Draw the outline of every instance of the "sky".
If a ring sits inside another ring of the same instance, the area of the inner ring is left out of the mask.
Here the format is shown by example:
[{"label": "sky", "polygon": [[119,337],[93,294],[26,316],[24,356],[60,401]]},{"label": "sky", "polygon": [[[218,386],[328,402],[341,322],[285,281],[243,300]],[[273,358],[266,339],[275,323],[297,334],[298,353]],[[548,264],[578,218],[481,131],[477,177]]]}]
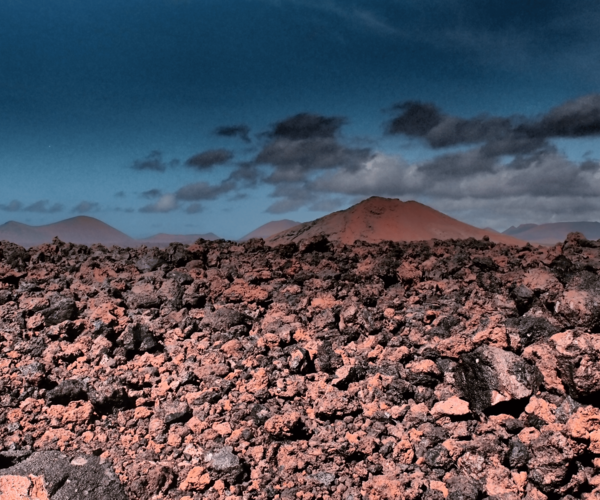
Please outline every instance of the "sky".
[{"label": "sky", "polygon": [[375,195],[418,201],[473,225],[501,230],[517,224],[600,219],[600,2],[592,1],[343,0],[33,0],[1,0],[0,13],[0,224],[10,220],[39,225],[80,215],[93,216],[137,238],[157,233],[196,234],[211,232],[228,239],[238,238],[264,223],[281,218],[307,222]]}]

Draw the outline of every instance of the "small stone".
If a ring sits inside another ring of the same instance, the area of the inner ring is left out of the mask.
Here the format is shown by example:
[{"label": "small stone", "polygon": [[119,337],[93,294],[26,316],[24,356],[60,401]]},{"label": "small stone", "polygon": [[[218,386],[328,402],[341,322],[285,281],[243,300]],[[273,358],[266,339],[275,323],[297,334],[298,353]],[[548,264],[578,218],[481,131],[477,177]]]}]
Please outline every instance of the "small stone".
[{"label": "small stone", "polygon": [[447,400],[436,403],[431,410],[432,415],[458,416],[466,415],[470,413],[469,403],[455,396],[453,396]]}]

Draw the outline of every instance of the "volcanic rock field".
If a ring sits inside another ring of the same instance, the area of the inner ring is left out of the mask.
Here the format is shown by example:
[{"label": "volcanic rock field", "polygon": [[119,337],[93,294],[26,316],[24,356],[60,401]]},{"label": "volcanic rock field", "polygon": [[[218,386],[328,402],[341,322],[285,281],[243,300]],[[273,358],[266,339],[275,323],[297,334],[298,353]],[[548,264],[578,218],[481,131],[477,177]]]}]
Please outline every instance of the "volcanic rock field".
[{"label": "volcanic rock field", "polygon": [[7,499],[348,499],[419,499],[436,500],[600,498],[600,244],[575,233],[553,247],[510,246],[481,239],[345,245],[319,236],[301,242],[270,247],[256,238],[243,243],[199,240],[191,245],[173,244],[164,250],[76,245],[59,241],[26,249],[5,241],[0,245],[0,499]]}]

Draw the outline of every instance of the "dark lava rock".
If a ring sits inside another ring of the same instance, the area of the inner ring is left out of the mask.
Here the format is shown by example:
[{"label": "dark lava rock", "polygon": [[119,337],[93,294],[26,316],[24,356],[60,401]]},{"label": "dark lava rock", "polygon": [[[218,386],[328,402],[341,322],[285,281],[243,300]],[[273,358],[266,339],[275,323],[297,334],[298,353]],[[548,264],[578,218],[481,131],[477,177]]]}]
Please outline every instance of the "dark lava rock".
[{"label": "dark lava rock", "polygon": [[26,460],[7,469],[0,470],[0,476],[20,476],[26,478],[33,476],[42,477],[45,490],[52,500],[80,500],[84,499],[95,500],[128,500],[114,471],[107,465],[102,463],[100,457],[79,455],[70,462],[67,456],[57,451],[43,451],[34,453]]},{"label": "dark lava rock", "polygon": [[70,298],[59,298],[52,303],[51,306],[41,311],[41,313],[44,317],[47,325],[57,325],[65,321],[75,319],[77,315],[77,308],[74,300]]},{"label": "dark lava rock", "polygon": [[206,460],[212,470],[216,472],[218,476],[226,480],[231,483],[236,483],[242,478],[244,471],[240,460],[237,455],[234,454],[231,447],[225,447],[217,451],[210,453],[206,456]]},{"label": "dark lava rock", "polygon": [[224,332],[236,326],[247,324],[247,316],[233,309],[227,307],[223,307],[212,311],[208,311],[202,321],[200,327],[207,327],[215,331],[219,331]]},{"label": "dark lava rock", "polygon": [[524,467],[527,463],[529,459],[529,452],[527,448],[519,439],[515,437],[510,441],[510,445],[509,452],[507,457],[509,466],[512,468],[519,468]]},{"label": "dark lava rock", "polygon": [[55,404],[68,405],[68,402],[80,400],[88,400],[87,392],[85,384],[78,380],[74,379],[70,379],[62,382],[56,387],[46,393],[46,400],[51,404]]},{"label": "dark lava rock", "polygon": [[149,327],[140,323],[136,323],[132,325],[129,325],[123,334],[117,339],[117,344],[129,351],[150,352],[157,348],[159,345]]},{"label": "dark lava rock", "polygon": [[479,497],[479,489],[473,480],[467,476],[455,476],[449,480],[447,484],[448,492],[448,500],[477,500]]},{"label": "dark lava rock", "polygon": [[472,409],[476,411],[482,411],[500,403],[525,399],[534,394],[541,382],[541,375],[538,369],[514,353],[490,346],[482,346],[471,353],[461,356],[461,362],[456,371],[456,381],[463,394],[464,398],[470,403]]},{"label": "dark lava rock", "polygon": [[98,411],[106,412],[110,412],[117,408],[122,408],[128,405],[128,398],[127,393],[124,387],[108,381],[104,381],[97,384],[87,391],[90,401]]},{"label": "dark lava rock", "polygon": [[527,347],[527,346],[545,339],[557,333],[560,329],[551,324],[546,318],[540,317],[529,317],[525,316],[520,318],[512,319],[512,318],[507,322],[507,326],[514,328],[517,332],[521,340],[522,347]]}]

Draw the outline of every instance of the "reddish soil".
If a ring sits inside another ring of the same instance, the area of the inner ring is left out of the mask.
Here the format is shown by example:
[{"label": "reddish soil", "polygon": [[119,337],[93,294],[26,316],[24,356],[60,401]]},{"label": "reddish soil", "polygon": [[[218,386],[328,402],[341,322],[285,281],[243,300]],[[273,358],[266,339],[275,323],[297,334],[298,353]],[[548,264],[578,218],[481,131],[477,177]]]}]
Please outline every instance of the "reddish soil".
[{"label": "reddish soil", "polygon": [[573,233],[566,242],[551,247],[511,246],[481,240],[441,241],[344,245],[321,237],[271,248],[258,239],[242,243],[200,241],[190,246],[175,244],[165,250],[108,248],[55,242],[28,250],[3,241],[0,249],[0,498],[14,498],[331,499],[595,499],[600,497],[600,304],[600,244]]},{"label": "reddish soil", "polygon": [[488,236],[491,241],[508,244],[524,244],[525,242],[514,237],[493,231],[477,228],[452,218],[423,204],[413,201],[403,202],[397,199],[390,199],[378,197],[372,197],[345,210],[333,213],[314,221],[304,223],[267,238],[269,245],[274,245],[300,241],[320,235],[326,235],[330,240],[352,245],[356,241],[375,243],[386,241],[416,241],[434,239],[462,239],[472,237],[478,239]]}]

